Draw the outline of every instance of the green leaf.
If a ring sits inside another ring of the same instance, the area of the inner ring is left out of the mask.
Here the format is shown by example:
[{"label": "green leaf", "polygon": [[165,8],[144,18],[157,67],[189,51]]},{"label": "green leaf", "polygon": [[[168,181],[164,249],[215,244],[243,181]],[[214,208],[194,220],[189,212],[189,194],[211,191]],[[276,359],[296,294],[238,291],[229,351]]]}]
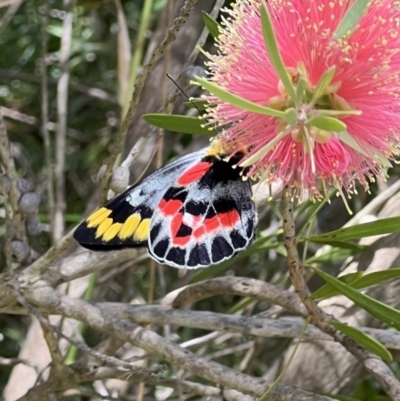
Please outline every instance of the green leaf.
[{"label": "green leaf", "polygon": [[[368,248],[368,246],[365,246],[354,243],[343,241],[342,241],[327,240],[323,242],[324,245],[328,245],[332,247],[343,249],[346,249],[352,251],[356,253],[362,252]],[[316,243],[320,243],[319,241],[315,241]],[[312,242],[314,241],[309,241]]]},{"label": "green leaf", "polygon": [[344,228],[323,234],[307,238],[305,239],[308,241],[320,243],[325,243],[331,241],[346,241],[352,239],[358,239],[371,236],[400,232],[400,217],[393,217],[391,218],[381,219],[373,222],[361,224],[350,227]]},{"label": "green leaf", "polygon": [[329,132],[338,132],[342,131],[346,129],[346,124],[339,120],[333,117],[325,116],[318,115],[307,120],[307,124]]},{"label": "green leaf", "polygon": [[371,157],[365,152],[365,151],[358,143],[351,134],[346,131],[342,131],[340,132],[336,132],[335,134],[338,139],[359,153],[369,158]]},{"label": "green leaf", "polygon": [[335,39],[339,39],[348,34],[355,28],[358,22],[366,11],[368,7],[372,0],[356,0],[348,10],[334,33],[333,36]]},{"label": "green leaf", "polygon": [[[338,290],[332,284],[328,283],[327,283],[321,287],[314,292],[311,296],[312,299],[320,299],[318,300],[330,298],[332,296],[339,294]],[[337,279],[351,286],[363,275],[363,272],[353,272],[355,273],[351,273],[338,277]]]},{"label": "green leaf", "polygon": [[355,341],[359,345],[365,348],[371,352],[377,355],[387,362],[391,362],[393,359],[391,354],[387,348],[382,344],[371,336],[353,327],[347,325],[340,322],[330,322],[331,326],[332,325],[351,339]]},{"label": "green leaf", "polygon": [[196,117],[191,117],[179,115],[164,114],[152,113],[143,115],[143,118],[149,123],[153,125],[164,129],[170,131],[188,134],[213,135],[214,131],[211,129],[203,127],[205,123],[204,121]]},{"label": "green leaf", "polygon": [[325,116],[341,116],[358,115],[356,116],[362,115],[362,111],[360,110],[351,109],[345,110],[336,110],[322,109],[319,109],[315,110],[316,115]]},{"label": "green leaf", "polygon": [[330,84],[334,76],[335,72],[335,66],[332,66],[323,74],[318,83],[314,92],[312,102],[311,100],[311,105],[315,104],[319,97],[323,95],[326,89]]},{"label": "green leaf", "polygon": [[275,147],[285,136],[289,135],[289,132],[282,131],[277,136],[276,134],[275,138],[268,143],[244,161],[240,163],[240,167],[246,167],[250,166],[255,163],[263,157]]},{"label": "green leaf", "polygon": [[208,30],[210,34],[213,38],[217,38],[218,37],[220,32],[219,28],[219,24],[217,22],[211,15],[204,11],[202,11],[202,18],[204,23]]},{"label": "green leaf", "polygon": [[207,80],[203,78],[197,77],[196,80],[202,87],[220,99],[232,105],[244,110],[259,114],[282,118],[286,119],[288,112],[286,111],[281,111],[270,108],[254,103],[232,93]]},{"label": "green leaf", "polygon": [[344,260],[349,257],[360,253],[365,250],[366,247],[359,247],[355,246],[354,248],[333,248],[326,252],[320,255],[313,256],[305,260],[304,264],[306,265],[320,263],[335,262]]},{"label": "green leaf", "polygon": [[275,33],[273,28],[272,23],[268,10],[264,2],[261,5],[261,18],[263,35],[266,48],[268,54],[272,65],[277,73],[291,99],[295,102],[296,100],[296,93],[291,78],[286,69],[283,62],[277,43]]},{"label": "green leaf", "polygon": [[236,304],[231,307],[227,313],[230,314],[235,314],[240,311],[244,309],[248,306],[255,301],[254,299],[249,297],[247,297],[240,299]]},{"label": "green leaf", "polygon": [[[337,278],[344,282],[352,287],[356,289],[363,289],[371,286],[376,285],[388,280],[400,277],[400,268],[392,268],[387,270],[375,272],[367,274],[362,274],[362,272],[350,273]],[[325,299],[339,294],[340,292],[332,285],[327,283],[321,287],[312,294],[312,299]]]},{"label": "green leaf", "polygon": [[298,82],[296,89],[296,96],[295,103],[297,107],[301,106],[302,103],[304,99],[306,86],[307,86],[307,82],[305,78],[301,77]]},{"label": "green leaf", "polygon": [[400,268],[390,268],[390,269],[382,271],[373,272],[362,276],[353,284],[354,288],[359,289],[368,287],[374,285],[379,284],[384,281],[399,277],[400,277]]},{"label": "green leaf", "polygon": [[392,168],[393,166],[390,162],[386,156],[379,152],[375,152],[374,154],[374,158],[380,163],[381,163],[384,168]]},{"label": "green leaf", "polygon": [[209,102],[206,100],[200,100],[191,99],[188,101],[183,104],[189,108],[195,108],[199,110],[204,110],[209,106]]},{"label": "green leaf", "polygon": [[357,291],[348,285],[331,276],[319,269],[312,266],[308,266],[326,281],[331,284],[342,294],[354,302],[354,303],[374,316],[399,330],[400,330],[400,311],[397,310],[385,304]]}]

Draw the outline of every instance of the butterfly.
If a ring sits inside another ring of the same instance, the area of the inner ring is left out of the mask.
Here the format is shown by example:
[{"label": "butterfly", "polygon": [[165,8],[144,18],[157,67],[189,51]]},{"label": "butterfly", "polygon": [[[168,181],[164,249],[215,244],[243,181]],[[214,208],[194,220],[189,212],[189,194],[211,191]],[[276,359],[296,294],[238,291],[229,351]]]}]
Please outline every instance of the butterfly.
[{"label": "butterfly", "polygon": [[211,146],[177,159],[131,187],[94,212],[78,226],[74,233],[74,237],[83,247],[93,250],[103,251],[134,247],[147,246],[150,256],[160,263],[180,268],[194,269],[216,264],[229,259],[248,247],[254,238],[257,221],[257,216],[250,185],[248,181],[243,180],[243,169],[236,165],[239,160],[238,155],[226,158]]}]

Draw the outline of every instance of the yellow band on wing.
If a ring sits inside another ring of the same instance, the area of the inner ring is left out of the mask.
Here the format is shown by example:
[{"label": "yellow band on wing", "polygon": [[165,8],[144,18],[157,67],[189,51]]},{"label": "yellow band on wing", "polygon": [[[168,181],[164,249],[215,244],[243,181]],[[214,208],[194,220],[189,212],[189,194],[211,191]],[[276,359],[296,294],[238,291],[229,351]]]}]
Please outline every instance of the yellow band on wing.
[{"label": "yellow band on wing", "polygon": [[123,240],[129,237],[133,236],[133,235],[138,227],[140,222],[141,222],[141,218],[140,214],[136,213],[132,215],[124,222],[122,227],[118,234],[118,237]]},{"label": "yellow band on wing", "polygon": [[89,216],[86,220],[88,229],[89,228],[96,227],[112,213],[113,212],[109,209],[102,207]]},{"label": "yellow band on wing", "polygon": [[107,242],[112,240],[119,232],[123,224],[121,223],[114,223],[106,230],[102,237],[103,240]]},{"label": "yellow band on wing", "polygon": [[134,240],[139,241],[145,241],[148,237],[149,230],[150,226],[150,219],[143,219],[140,224],[136,230],[134,234]]},{"label": "yellow band on wing", "polygon": [[101,237],[109,228],[113,224],[113,220],[111,218],[107,218],[101,222],[96,231],[95,236],[97,238]]}]

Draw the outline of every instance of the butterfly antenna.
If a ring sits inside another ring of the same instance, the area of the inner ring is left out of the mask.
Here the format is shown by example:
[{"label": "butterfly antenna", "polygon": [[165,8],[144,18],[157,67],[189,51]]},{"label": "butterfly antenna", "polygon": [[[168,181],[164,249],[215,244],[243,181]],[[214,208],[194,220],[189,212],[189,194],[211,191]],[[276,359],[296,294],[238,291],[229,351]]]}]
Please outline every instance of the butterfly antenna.
[{"label": "butterfly antenna", "polygon": [[201,115],[201,111],[200,110],[194,102],[188,96],[185,92],[172,77],[168,72],[166,75],[175,85],[178,89],[188,100],[197,110]]}]

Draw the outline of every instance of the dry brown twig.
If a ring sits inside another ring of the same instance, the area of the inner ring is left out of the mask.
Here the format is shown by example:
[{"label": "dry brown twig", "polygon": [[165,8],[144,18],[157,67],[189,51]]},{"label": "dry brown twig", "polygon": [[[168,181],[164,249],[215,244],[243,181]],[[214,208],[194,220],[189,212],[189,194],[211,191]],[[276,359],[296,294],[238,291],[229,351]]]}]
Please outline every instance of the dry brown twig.
[{"label": "dry brown twig", "polygon": [[49,121],[49,106],[48,83],[48,79],[46,57],[48,50],[48,31],[47,33],[48,23],[49,3],[47,0],[43,7],[41,41],[41,51],[42,55],[41,70],[41,131],[43,139],[45,162],[46,185],[48,200],[48,210],[50,217],[50,224],[52,236],[54,240],[54,229],[53,225],[55,217],[54,180],[53,182],[52,153],[51,142],[48,125]]},{"label": "dry brown twig", "polygon": [[65,191],[65,178],[64,174],[65,166],[66,139],[67,125],[68,101],[68,90],[70,73],[69,68],[69,62],[72,39],[73,9],[74,0],[64,0],[64,4],[65,16],[63,20],[63,25],[59,58],[60,70],[60,76],[57,87],[57,128],[55,144],[55,198],[54,213],[52,225],[53,231],[53,244],[60,240],[64,232]]},{"label": "dry brown twig", "polygon": [[83,352],[87,353],[106,363],[125,369],[127,372],[142,375],[146,375],[155,373],[159,373],[165,370],[165,366],[159,366],[152,368],[141,368],[131,363],[102,353],[89,347],[81,341],[74,340],[60,331],[57,327],[51,324],[42,314],[39,310],[27,302],[22,294],[19,290],[18,286],[12,283],[11,284],[14,289],[15,296],[19,302],[37,318],[44,327],[45,337],[48,342],[49,348],[52,354],[54,364],[60,368],[60,366],[65,366],[63,363],[63,358],[59,352],[56,338],[54,336],[55,333]]},{"label": "dry brown twig", "polygon": [[[123,319],[118,319],[108,312],[104,312],[98,307],[82,300],[60,295],[51,286],[33,290],[29,289],[24,293],[27,300],[47,313],[58,314],[80,320],[96,330],[100,330],[139,347],[173,365],[177,365],[194,375],[202,377],[207,380],[229,387],[250,395],[259,396],[265,393],[269,386],[267,382],[238,372],[217,363],[195,355],[189,351],[149,330],[144,329]],[[288,386],[279,385],[271,395],[271,400],[280,401],[325,401],[332,400],[328,397],[322,396]]]},{"label": "dry brown twig", "polygon": [[287,185],[282,194],[282,207],[284,244],[287,250],[287,264],[292,283],[296,292],[307,309],[313,323],[316,326],[322,331],[332,336],[338,342],[344,346],[353,356],[357,358],[367,371],[374,376],[388,395],[394,400],[400,400],[400,383],[387,365],[383,362],[381,358],[363,348],[328,323],[335,319],[321,310],[312,298],[301,271],[302,267],[297,248],[297,243],[293,213],[293,194]]}]

